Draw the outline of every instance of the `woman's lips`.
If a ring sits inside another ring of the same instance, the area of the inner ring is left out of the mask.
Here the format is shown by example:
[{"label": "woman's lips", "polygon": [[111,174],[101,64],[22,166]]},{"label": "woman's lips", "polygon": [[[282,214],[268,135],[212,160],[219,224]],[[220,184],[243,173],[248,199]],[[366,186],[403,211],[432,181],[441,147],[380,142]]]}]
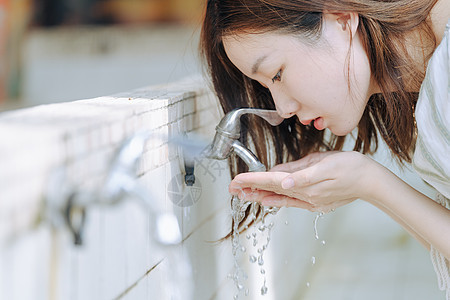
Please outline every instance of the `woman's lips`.
[{"label": "woman's lips", "polygon": [[320,117],[314,120],[314,126],[317,130],[321,130],[325,129],[325,126],[324,121],[322,117]]},{"label": "woman's lips", "polygon": [[325,126],[324,121],[322,117],[320,117],[313,119],[301,120],[300,123],[306,126],[306,125],[310,125],[310,124],[312,121],[314,126],[317,130],[321,130],[325,129]]},{"label": "woman's lips", "polygon": [[308,125],[315,119],[310,119],[306,120],[301,120],[300,123],[304,125]]}]

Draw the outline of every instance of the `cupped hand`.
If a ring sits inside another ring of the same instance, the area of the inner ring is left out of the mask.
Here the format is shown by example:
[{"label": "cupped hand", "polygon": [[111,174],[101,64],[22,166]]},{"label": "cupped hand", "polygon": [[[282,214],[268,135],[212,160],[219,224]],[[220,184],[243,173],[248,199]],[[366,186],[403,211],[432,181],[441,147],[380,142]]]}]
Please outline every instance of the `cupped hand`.
[{"label": "cupped hand", "polygon": [[256,172],[239,174],[234,178],[229,187],[230,194],[244,196],[246,200],[259,202],[264,206],[291,207],[297,207],[315,211],[326,212],[349,203],[355,200],[369,195],[374,185],[371,181],[373,169],[380,165],[361,153],[355,152],[316,152],[296,161],[278,165],[273,168],[268,172]]}]

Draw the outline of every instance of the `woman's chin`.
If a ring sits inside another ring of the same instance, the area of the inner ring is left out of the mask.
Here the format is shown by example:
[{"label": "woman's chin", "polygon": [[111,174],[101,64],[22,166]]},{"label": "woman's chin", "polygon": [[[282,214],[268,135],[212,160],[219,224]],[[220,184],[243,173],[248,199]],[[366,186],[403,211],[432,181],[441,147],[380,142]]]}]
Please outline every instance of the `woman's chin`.
[{"label": "woman's chin", "polygon": [[328,127],[329,130],[336,136],[345,136],[352,132],[354,130],[352,129],[344,128],[340,128]]}]

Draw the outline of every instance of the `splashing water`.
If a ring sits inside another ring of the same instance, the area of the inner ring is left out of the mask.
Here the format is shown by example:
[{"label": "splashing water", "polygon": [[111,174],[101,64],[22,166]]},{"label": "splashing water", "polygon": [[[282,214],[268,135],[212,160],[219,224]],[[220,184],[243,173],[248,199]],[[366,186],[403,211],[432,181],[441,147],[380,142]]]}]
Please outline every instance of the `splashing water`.
[{"label": "splashing water", "polygon": [[[250,202],[245,203],[244,201],[235,196],[232,199],[232,216],[234,224],[233,225],[233,230],[231,239],[232,247],[232,252],[234,259],[234,270],[231,276],[234,282],[237,289],[237,293],[234,297],[234,299],[238,299],[241,292],[245,290],[246,295],[248,291],[245,288],[244,282],[248,277],[244,270],[243,270],[239,264],[239,259],[242,253],[246,252],[246,248],[240,243],[239,232],[239,222],[243,219],[245,215],[245,211],[250,204]],[[242,192],[245,200],[245,195],[243,191]]]},{"label": "splashing water", "polygon": [[[273,208],[263,207],[262,217],[261,218],[261,222],[257,229],[252,235],[253,239],[253,245],[254,249],[258,243],[258,240],[264,240],[264,237],[266,242],[261,246],[257,250],[257,255],[250,255],[250,262],[255,263],[257,262],[258,266],[260,266],[260,272],[263,276],[264,280],[263,286],[261,288],[261,295],[265,295],[268,291],[268,287],[266,285],[266,272],[264,268],[263,269],[264,263],[264,253],[268,247],[271,237],[271,232],[274,226],[274,222],[267,223],[266,217],[271,214],[274,215],[279,209]],[[256,257],[256,260],[251,259]]]},{"label": "splashing water", "polygon": [[[279,208],[262,207],[262,211],[257,219],[257,214],[258,204],[246,201],[245,200],[246,195],[241,189],[242,200],[237,197],[233,197],[232,202],[232,216],[234,224],[233,226],[232,241],[232,252],[234,259],[234,272],[229,277],[233,279],[238,292],[234,297],[234,299],[238,299],[240,294],[244,291],[245,296],[249,295],[249,290],[245,288],[244,282],[248,277],[245,272],[239,264],[239,259],[242,253],[247,252],[240,242],[239,229],[239,224],[245,216],[245,212],[250,205],[252,205],[250,212],[250,219],[254,221],[253,232],[245,236],[247,240],[251,241],[253,248],[257,247],[259,241],[264,240],[265,237],[266,242],[256,250],[257,254],[249,254],[248,257],[250,263],[256,263],[261,267],[260,272],[264,278],[264,282],[261,288],[261,295],[267,294],[268,288],[266,285],[266,272],[264,268],[264,259],[263,255],[269,244],[270,240],[271,232],[274,226],[273,222],[267,224],[266,217],[269,215],[275,215],[279,210]],[[248,224],[243,228],[248,229]]]},{"label": "splashing water", "polygon": [[[319,240],[318,228],[317,227],[318,220],[322,217],[323,217],[324,213],[323,212],[319,212],[315,217],[314,222],[314,236],[316,240]],[[313,256],[311,258],[311,264],[314,265],[316,264],[316,258],[317,257]],[[325,240],[323,240],[320,242],[323,247],[326,244]],[[307,282],[306,285],[309,289],[310,286],[310,282]]]},{"label": "splashing water", "polygon": [[323,212],[319,212],[316,216],[314,220],[314,227],[315,239],[318,240],[319,238],[318,234],[317,225],[318,219],[322,217],[323,216]]},{"label": "splashing water", "polygon": [[261,295],[263,295],[267,294],[268,289],[266,285],[266,281],[264,278],[264,283],[262,287],[261,288]]}]

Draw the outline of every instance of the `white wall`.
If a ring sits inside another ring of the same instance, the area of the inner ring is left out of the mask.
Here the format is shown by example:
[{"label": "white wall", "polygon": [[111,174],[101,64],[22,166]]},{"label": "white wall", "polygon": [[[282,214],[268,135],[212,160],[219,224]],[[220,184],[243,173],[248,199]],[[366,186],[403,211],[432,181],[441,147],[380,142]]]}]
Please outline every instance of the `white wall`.
[{"label": "white wall", "polygon": [[[95,190],[104,178],[114,152],[121,143],[135,132],[143,129],[173,136],[183,132],[196,132],[211,137],[213,126],[218,120],[218,110],[213,99],[201,85],[179,83],[171,86],[144,89],[108,97],[35,107],[1,114],[0,120],[0,136],[2,140],[0,148],[0,213],[0,299],[111,299],[122,295],[126,299],[169,299],[164,290],[175,268],[167,269],[163,266],[170,261],[169,251],[152,244],[149,213],[131,200],[112,207],[93,206],[89,208],[82,246],[74,246],[70,234],[63,224],[58,228],[52,227],[44,211],[49,196],[48,190],[52,176],[57,170],[65,170],[62,183],[52,189],[53,197],[58,198],[58,191],[64,192],[65,188],[79,190]],[[194,276],[205,279],[211,289],[196,289],[196,293],[212,293],[220,280],[215,252],[204,239],[220,239],[216,226],[223,226],[214,218],[222,211],[227,199],[225,182],[230,180],[226,172],[213,178],[204,175],[198,170],[197,184],[204,183],[203,197],[191,207],[182,208],[172,204],[169,192],[169,182],[181,172],[179,151],[169,148],[167,141],[149,140],[138,168],[139,182],[151,192],[155,206],[174,212],[178,216],[185,242],[171,251],[175,258],[187,254],[196,256],[198,251],[203,252],[201,264],[193,265]],[[215,183],[214,192],[209,187],[212,179]],[[58,201],[66,201],[63,196]]]}]

